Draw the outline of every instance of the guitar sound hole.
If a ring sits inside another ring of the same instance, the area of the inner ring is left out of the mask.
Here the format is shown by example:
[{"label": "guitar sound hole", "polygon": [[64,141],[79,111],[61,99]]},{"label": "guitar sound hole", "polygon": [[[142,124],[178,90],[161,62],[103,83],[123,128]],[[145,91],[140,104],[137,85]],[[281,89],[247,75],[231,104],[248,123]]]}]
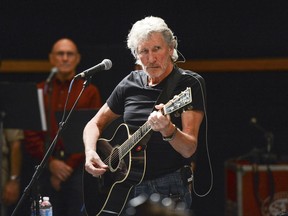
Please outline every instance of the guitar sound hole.
[{"label": "guitar sound hole", "polygon": [[118,168],[120,163],[120,159],[119,150],[117,147],[113,149],[110,155],[109,160],[109,167],[111,172],[115,172]]}]

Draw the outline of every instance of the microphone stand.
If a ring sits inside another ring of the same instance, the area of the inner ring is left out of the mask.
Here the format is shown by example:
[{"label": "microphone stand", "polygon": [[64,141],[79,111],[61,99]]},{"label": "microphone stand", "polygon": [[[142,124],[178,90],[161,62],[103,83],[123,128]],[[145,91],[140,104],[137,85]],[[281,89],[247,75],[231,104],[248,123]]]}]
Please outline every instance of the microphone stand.
[{"label": "microphone stand", "polygon": [[[271,163],[275,162],[277,158],[276,155],[271,152],[272,149],[274,144],[274,136],[272,132],[268,131],[262,127],[262,126],[257,123],[257,118],[253,117],[250,122],[251,123],[259,130],[263,133],[266,140],[266,151],[262,152],[261,158],[261,162],[266,164],[267,169],[267,173],[268,179],[267,178],[269,189],[269,198],[268,203],[270,204],[271,200],[273,200],[273,198],[275,191],[275,182],[272,171],[270,167]],[[253,174],[254,180],[253,178],[254,194],[259,208],[260,210],[261,205],[263,202],[260,197],[259,190],[259,173],[257,163],[256,164],[254,160],[253,169]],[[258,157],[258,161],[260,159],[259,155]]]},{"label": "microphone stand", "polygon": [[[67,116],[65,120],[65,108],[63,115],[62,120],[59,124],[59,127],[57,132],[53,140],[39,165],[37,166],[36,167],[35,171],[27,187],[26,187],[11,216],[14,216],[21,205],[25,199],[31,191],[36,181],[37,181],[43,170],[47,164],[48,159],[50,158],[52,154],[58,139],[58,138],[67,122],[68,122],[69,118],[76,106],[79,100],[85,89],[90,83],[90,81],[91,77],[87,77],[89,78],[85,80],[83,84],[83,87]],[[33,200],[33,203],[36,204],[36,215],[39,216],[39,196],[37,193],[36,198],[36,200]],[[69,98],[70,90],[69,88],[67,99]],[[75,76],[71,82],[72,85],[73,83]]]},{"label": "microphone stand", "polygon": [[266,141],[266,149],[262,154],[262,161],[263,159],[265,163],[266,162],[271,163],[271,162],[276,160],[276,156],[271,152],[274,144],[274,136],[272,132],[268,131],[260,125],[257,123],[257,119],[254,116],[252,119],[251,117],[250,123],[260,131],[263,133]]}]

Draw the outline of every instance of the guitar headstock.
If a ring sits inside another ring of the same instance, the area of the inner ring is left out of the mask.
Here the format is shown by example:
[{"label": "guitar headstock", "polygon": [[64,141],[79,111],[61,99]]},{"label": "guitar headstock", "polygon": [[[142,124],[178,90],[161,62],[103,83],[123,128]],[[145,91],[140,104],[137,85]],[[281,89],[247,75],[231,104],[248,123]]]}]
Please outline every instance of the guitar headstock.
[{"label": "guitar headstock", "polygon": [[165,104],[163,108],[163,114],[166,115],[174,112],[182,108],[183,108],[192,102],[192,95],[191,88],[189,87],[187,87],[186,90],[183,91],[179,94],[174,96],[173,99],[172,99]]}]

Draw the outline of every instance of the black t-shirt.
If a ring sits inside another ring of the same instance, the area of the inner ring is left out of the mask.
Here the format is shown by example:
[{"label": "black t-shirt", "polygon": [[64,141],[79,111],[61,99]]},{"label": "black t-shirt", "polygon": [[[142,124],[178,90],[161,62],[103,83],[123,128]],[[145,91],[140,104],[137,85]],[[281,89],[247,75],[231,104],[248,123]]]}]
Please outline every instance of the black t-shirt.
[{"label": "black t-shirt", "polygon": [[[148,86],[148,76],[144,71],[141,70],[137,71],[133,71],[122,80],[116,87],[108,99],[107,103],[111,110],[115,113],[123,116],[123,120],[128,126],[132,133],[144,124],[147,120],[154,107],[155,103],[161,92],[167,79],[166,77],[162,82],[155,86]],[[178,152],[173,149],[169,142],[163,141],[161,133],[157,132],[153,132],[151,137],[147,144],[146,155],[147,163],[145,177],[147,179],[151,179],[176,170],[188,163],[186,159],[181,156]],[[170,75],[173,73],[180,73],[181,75],[180,79],[177,84],[170,99],[175,95],[177,95],[183,91],[188,87],[191,87],[192,93],[192,102],[191,104],[194,110],[204,110],[205,102],[205,86],[204,79],[198,74],[194,72],[177,68],[175,68]],[[181,129],[181,114],[178,118],[176,115],[170,114],[171,120],[177,127]]]}]

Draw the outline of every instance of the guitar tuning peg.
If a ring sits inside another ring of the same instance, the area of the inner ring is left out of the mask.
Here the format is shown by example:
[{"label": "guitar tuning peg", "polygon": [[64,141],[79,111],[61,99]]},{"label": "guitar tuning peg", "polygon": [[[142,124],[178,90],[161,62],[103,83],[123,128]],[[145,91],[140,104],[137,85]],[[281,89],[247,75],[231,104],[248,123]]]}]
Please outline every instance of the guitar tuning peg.
[{"label": "guitar tuning peg", "polygon": [[193,106],[192,105],[188,105],[186,109],[184,109],[190,111],[193,110]]}]

